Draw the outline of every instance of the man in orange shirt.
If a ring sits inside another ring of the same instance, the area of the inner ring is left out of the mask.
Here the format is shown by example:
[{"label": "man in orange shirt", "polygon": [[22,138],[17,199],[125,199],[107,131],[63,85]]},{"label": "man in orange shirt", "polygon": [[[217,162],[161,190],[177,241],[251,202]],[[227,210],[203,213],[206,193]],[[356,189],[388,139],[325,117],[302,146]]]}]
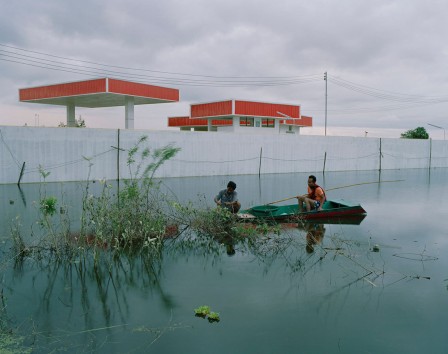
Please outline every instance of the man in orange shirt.
[{"label": "man in orange shirt", "polygon": [[324,203],[326,199],[325,193],[322,187],[318,186],[316,183],[316,178],[314,175],[310,175],[308,179],[308,194],[296,197],[298,200],[299,212],[303,212],[303,204],[305,204],[306,210],[308,212],[312,210],[321,210]]}]

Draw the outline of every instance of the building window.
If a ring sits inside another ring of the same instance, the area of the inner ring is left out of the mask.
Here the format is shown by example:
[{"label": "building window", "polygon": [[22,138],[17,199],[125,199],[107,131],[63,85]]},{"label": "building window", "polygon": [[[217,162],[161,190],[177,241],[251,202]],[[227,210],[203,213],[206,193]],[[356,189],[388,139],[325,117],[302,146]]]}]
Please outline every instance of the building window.
[{"label": "building window", "polygon": [[240,117],[240,126],[246,126],[253,127],[254,125],[254,118],[252,117]]},{"label": "building window", "polygon": [[262,123],[262,127],[274,128],[275,126],[275,119],[263,119]]}]

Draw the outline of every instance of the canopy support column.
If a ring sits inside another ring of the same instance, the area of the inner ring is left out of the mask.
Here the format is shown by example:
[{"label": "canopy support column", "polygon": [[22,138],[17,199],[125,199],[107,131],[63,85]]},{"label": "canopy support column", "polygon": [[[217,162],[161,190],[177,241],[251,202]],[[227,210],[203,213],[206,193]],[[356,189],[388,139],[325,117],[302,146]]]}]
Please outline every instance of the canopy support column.
[{"label": "canopy support column", "polygon": [[127,96],[125,99],[125,128],[128,129],[134,129],[134,97]]},{"label": "canopy support column", "polygon": [[73,104],[68,104],[67,107],[67,121],[66,123],[67,127],[76,127],[75,110],[75,105]]}]

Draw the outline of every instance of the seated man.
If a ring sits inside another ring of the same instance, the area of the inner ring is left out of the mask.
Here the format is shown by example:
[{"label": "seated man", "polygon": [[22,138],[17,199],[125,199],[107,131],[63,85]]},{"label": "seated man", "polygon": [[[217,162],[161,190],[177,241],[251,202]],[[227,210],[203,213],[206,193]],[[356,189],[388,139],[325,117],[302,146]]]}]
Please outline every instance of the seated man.
[{"label": "seated man", "polygon": [[326,198],[324,190],[316,184],[316,178],[314,175],[310,175],[308,179],[308,194],[296,197],[298,200],[299,212],[303,212],[303,205],[305,204],[306,211],[317,210],[321,210]]},{"label": "seated man", "polygon": [[236,184],[232,181],[230,181],[227,185],[227,189],[221,190],[218,194],[214,199],[215,202],[218,206],[227,208],[230,212],[235,213],[237,213],[241,207],[241,205],[238,200],[237,193],[235,190],[236,188]]}]

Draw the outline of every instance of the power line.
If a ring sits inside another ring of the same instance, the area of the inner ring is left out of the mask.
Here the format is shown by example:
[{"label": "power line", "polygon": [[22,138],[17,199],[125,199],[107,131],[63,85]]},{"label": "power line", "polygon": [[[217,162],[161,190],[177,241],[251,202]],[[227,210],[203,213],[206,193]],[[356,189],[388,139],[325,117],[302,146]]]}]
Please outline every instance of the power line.
[{"label": "power line", "polygon": [[[249,77],[241,76],[215,76],[198,74],[184,73],[161,71],[142,68],[136,68],[112,65],[76,59],[65,57],[34,51],[29,50],[0,43],[0,46],[14,49],[31,53],[33,53],[60,59],[85,63],[108,67],[140,71],[145,71],[157,73],[161,73],[173,75],[179,75],[192,76],[212,78],[241,79],[258,79],[261,77],[255,77],[247,76]],[[261,78],[268,79],[290,79],[292,76],[269,76]],[[313,76],[316,77],[321,74],[314,74],[316,75],[294,76],[292,77],[296,78]]]},{"label": "power line", "polygon": [[[55,55],[21,48],[0,43],[0,51],[0,61],[55,71],[64,72],[91,77],[110,77],[144,83],[183,86],[206,87],[270,87],[287,86],[317,82],[321,80],[321,74],[313,74],[298,76],[220,76],[173,72],[113,65]],[[448,102],[448,97],[440,96],[427,96],[413,95],[383,90],[352,82],[339,77],[325,76],[326,81],[351,91],[381,100],[396,102],[398,104],[376,107],[353,107],[337,109],[328,109],[333,114],[357,114],[388,111],[412,108],[420,106]],[[312,112],[323,112],[323,109],[306,109]]]},{"label": "power line", "polygon": [[[257,87],[268,86],[284,86],[308,83],[316,80],[312,79],[273,81],[230,81],[226,82],[222,81],[197,81],[195,82],[190,80],[165,78],[156,79],[142,76],[143,75],[130,75],[125,73],[113,72],[104,70],[90,69],[86,70],[58,65],[52,65],[41,62],[20,59],[16,60],[0,58],[0,60],[34,67],[57,71],[79,74],[91,77],[106,76],[112,76],[116,78],[120,78],[145,83],[174,84],[181,86],[201,86],[224,87],[240,87],[253,86]],[[4,55],[0,53],[0,56]]]},{"label": "power line", "polygon": [[[119,77],[129,79],[141,79],[159,83],[183,85],[198,86],[214,86],[219,87],[234,86],[273,86],[292,85],[306,83],[318,80],[319,75],[290,76],[280,77],[251,77],[217,76],[177,73],[156,71],[155,70],[121,67],[79,60],[47,54],[25,50],[24,51],[36,53],[40,55],[48,56],[66,60],[60,61],[37,57],[11,51],[0,49],[0,60],[7,61],[19,64],[37,67],[59,71],[65,71],[85,75],[98,75]],[[140,72],[151,72],[164,73],[170,75],[193,76],[198,78],[192,78],[161,76],[148,75]],[[66,61],[70,61],[93,64],[102,67],[97,67],[68,63]],[[105,69],[105,67],[112,68],[119,68],[134,71],[130,72]],[[24,50],[19,48],[0,44],[0,46],[22,50]]]},{"label": "power line", "polygon": [[[342,108],[330,109],[327,111],[333,114],[359,114],[377,112],[384,112],[405,109],[416,108],[436,104],[444,103],[445,102],[423,103],[416,102],[416,103],[401,104],[385,106],[373,107],[362,107]],[[307,112],[324,112],[324,109],[316,108],[307,108]]]},{"label": "power line", "polygon": [[436,97],[413,95],[399,93],[395,93],[388,91],[377,89],[372,88],[362,85],[358,84],[339,78],[329,77],[328,80],[334,84],[338,86],[343,87],[349,90],[380,99],[385,100],[407,103],[440,103],[448,101],[448,97]]},{"label": "power line", "polygon": [[[52,67],[67,69],[74,69],[81,70],[85,69],[94,70],[95,74],[99,72],[108,74],[132,76],[132,77],[153,79],[176,80],[174,79],[157,76],[152,76],[135,74],[131,74],[124,72],[120,72],[96,68],[94,67],[79,65],[62,63],[57,61],[42,59],[37,57],[22,55],[13,52],[2,50],[0,48],[0,56],[21,60],[20,64],[21,63],[35,63],[45,65]],[[253,79],[246,82],[264,83],[267,82],[293,83],[299,80],[304,81],[313,80],[313,78],[308,78],[304,77],[303,79],[289,79],[262,81],[258,78],[257,80]],[[212,82],[217,82],[230,83],[234,81],[221,79],[214,81],[209,81],[194,79],[182,79],[183,81],[188,82],[203,82],[207,83]],[[52,63],[60,64],[62,65],[55,65]]]},{"label": "power line", "polygon": [[20,164],[18,160],[14,155],[10,148],[6,142],[0,128],[0,138],[3,143],[10,154],[13,160],[16,164],[18,168],[20,168]]}]

